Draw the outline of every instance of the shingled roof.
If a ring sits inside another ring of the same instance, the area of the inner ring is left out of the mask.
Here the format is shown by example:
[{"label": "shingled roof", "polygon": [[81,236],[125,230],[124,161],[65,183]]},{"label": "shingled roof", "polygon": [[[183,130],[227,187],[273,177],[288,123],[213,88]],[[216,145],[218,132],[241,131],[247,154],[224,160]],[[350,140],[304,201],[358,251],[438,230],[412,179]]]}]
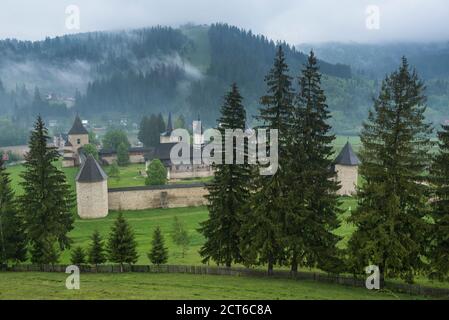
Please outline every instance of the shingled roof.
[{"label": "shingled roof", "polygon": [[351,145],[348,141],[343,148],[340,153],[334,161],[334,164],[344,165],[351,166],[355,166],[359,165],[360,162],[357,156],[354,152]]},{"label": "shingled roof", "polygon": [[78,115],[77,115],[74,122],[72,127],[68,133],[70,135],[88,134],[88,132],[83,125],[81,120]]},{"label": "shingled roof", "polygon": [[172,116],[170,111],[169,114],[167,124],[166,131],[160,135],[164,136],[170,136],[173,130]]},{"label": "shingled roof", "polygon": [[86,183],[93,182],[98,182],[103,181],[107,179],[107,175],[106,174],[98,163],[90,153],[86,159],[76,178],[77,183],[78,182]]}]

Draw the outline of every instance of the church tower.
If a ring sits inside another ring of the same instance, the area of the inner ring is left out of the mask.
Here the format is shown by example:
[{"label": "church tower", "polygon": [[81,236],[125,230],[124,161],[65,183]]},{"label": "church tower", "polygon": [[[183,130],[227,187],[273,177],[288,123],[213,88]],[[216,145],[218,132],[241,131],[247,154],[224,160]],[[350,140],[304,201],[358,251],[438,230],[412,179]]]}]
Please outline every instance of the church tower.
[{"label": "church tower", "polygon": [[341,187],[337,194],[342,195],[352,195],[356,193],[356,189],[358,178],[358,166],[360,162],[357,156],[354,152],[351,145],[348,141],[343,148],[340,153],[337,157],[334,162],[334,169],[337,174],[337,179],[340,183]]},{"label": "church tower", "polygon": [[77,176],[76,177],[76,190],[78,214],[81,218],[90,219],[106,217],[108,214],[108,198],[107,175],[91,154],[86,159]]},{"label": "church tower", "polygon": [[173,138],[170,136],[174,129],[172,121],[172,116],[170,111],[168,118],[167,127],[166,126],[166,131],[160,135],[160,144],[171,143],[175,142],[173,143],[179,142],[178,136]]},{"label": "church tower", "polygon": [[85,145],[89,143],[89,139],[88,132],[83,125],[81,120],[78,115],[77,115],[73,124],[72,127],[68,133],[68,141],[72,146],[74,154],[75,153],[77,153],[78,149]]}]

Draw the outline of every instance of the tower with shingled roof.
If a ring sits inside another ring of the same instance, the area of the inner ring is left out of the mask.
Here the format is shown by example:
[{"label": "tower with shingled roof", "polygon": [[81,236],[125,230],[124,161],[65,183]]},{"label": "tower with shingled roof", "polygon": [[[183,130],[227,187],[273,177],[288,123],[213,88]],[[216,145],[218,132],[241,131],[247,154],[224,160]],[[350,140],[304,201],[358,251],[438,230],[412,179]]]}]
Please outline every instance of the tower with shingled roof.
[{"label": "tower with shingled roof", "polygon": [[83,125],[81,120],[79,116],[77,115],[71,128],[68,134],[68,138],[66,143],[64,147],[64,158],[62,163],[63,167],[72,167],[77,166],[81,164],[80,157],[80,150],[84,145],[89,144],[89,135],[87,130]]},{"label": "tower with shingled roof", "polygon": [[348,141],[334,161],[333,168],[337,175],[337,179],[340,183],[341,187],[337,193],[340,195],[352,195],[356,193],[356,189],[358,178],[358,166],[360,162],[357,156],[354,152],[351,145]]},{"label": "tower with shingled roof", "polygon": [[81,218],[90,219],[106,217],[108,214],[108,198],[107,175],[92,155],[88,155],[76,177],[76,189],[78,214]]}]

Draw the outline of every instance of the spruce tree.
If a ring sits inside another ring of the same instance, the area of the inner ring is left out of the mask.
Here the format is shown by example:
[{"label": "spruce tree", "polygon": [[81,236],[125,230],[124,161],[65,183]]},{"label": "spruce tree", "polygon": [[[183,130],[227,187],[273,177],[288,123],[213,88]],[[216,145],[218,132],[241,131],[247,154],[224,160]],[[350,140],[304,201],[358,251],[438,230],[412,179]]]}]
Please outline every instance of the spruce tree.
[{"label": "spruce tree", "polygon": [[449,125],[443,125],[442,130],[438,132],[439,144],[439,153],[434,157],[430,172],[431,184],[433,188],[432,214],[433,222],[431,229],[431,243],[429,257],[429,262],[431,267],[430,274],[432,278],[436,278],[440,280],[447,280],[449,277],[449,191]]},{"label": "spruce tree", "polygon": [[288,162],[289,207],[286,212],[286,222],[285,234],[288,245],[291,270],[296,273],[299,265],[309,267],[318,267],[327,271],[337,271],[337,265],[341,265],[337,258],[336,243],[341,239],[332,232],[339,226],[337,214],[340,212],[338,198],[336,192],[339,188],[335,173],[331,170],[333,155],[333,148],[332,143],[335,138],[330,132],[331,128],[328,122],[330,116],[324,92],[321,87],[321,77],[315,54],[311,52],[299,79],[299,90],[296,101],[294,122],[290,136]]},{"label": "spruce tree", "polygon": [[[200,250],[200,254],[203,258],[203,262],[207,262],[211,259],[218,264],[223,264],[230,268],[232,263],[237,263],[242,262],[240,250],[240,231],[243,220],[245,206],[249,199],[250,192],[249,185],[251,178],[251,172],[248,163],[242,164],[236,164],[236,155],[238,150],[240,150],[234,141],[232,150],[233,154],[233,164],[225,164],[224,151],[222,154],[222,164],[214,164],[214,177],[211,183],[207,184],[208,193],[207,198],[208,202],[209,216],[208,220],[202,222],[199,231],[203,234],[206,239],[204,244]],[[219,125],[218,130],[222,133],[223,151],[225,144],[225,129],[236,129],[245,130],[246,114],[237,85],[233,84],[229,93],[226,95],[224,103],[221,109],[221,116],[218,120]]]},{"label": "spruce tree", "polygon": [[278,170],[273,176],[263,176],[256,174],[254,181],[255,192],[252,194],[248,213],[245,217],[245,221],[242,231],[242,252],[245,257],[245,264],[266,263],[268,268],[268,274],[272,274],[275,263],[282,264],[286,262],[284,229],[286,221],[285,214],[288,208],[287,195],[288,184],[286,184],[287,174],[286,166],[288,158],[288,147],[293,117],[293,103],[294,93],[292,87],[292,80],[285,59],[284,53],[280,45],[275,58],[273,67],[265,79],[267,87],[267,94],[261,98],[261,107],[257,118],[261,123],[260,128],[278,130]]},{"label": "spruce tree", "polygon": [[55,162],[59,159],[59,155],[55,148],[47,146],[48,137],[47,130],[41,117],[38,116],[29,141],[29,151],[25,157],[24,171],[21,175],[23,181],[20,183],[24,192],[19,198],[19,205],[25,232],[31,248],[31,262],[39,264],[56,263],[61,250],[70,246],[71,241],[67,233],[73,229],[74,218],[72,212],[74,197],[72,191],[67,183],[65,174],[55,166]]},{"label": "spruce tree", "polygon": [[425,174],[430,160],[429,151],[431,144],[429,137],[432,131],[430,124],[425,122],[425,105],[424,86],[415,71],[411,70],[405,56],[398,70],[389,75],[382,83],[380,94],[374,102],[374,109],[369,112],[368,121],[364,123],[361,135],[360,165],[359,172],[365,181],[358,191],[358,208],[352,212],[350,220],[357,228],[350,239],[348,248],[351,256],[350,265],[354,273],[364,272],[364,268],[369,265],[378,265],[382,281],[386,277],[401,277],[409,282],[413,281],[414,273],[424,268],[423,258],[427,244],[426,237],[429,225],[427,221],[429,188],[424,182],[426,178]]},{"label": "spruce tree", "polygon": [[109,257],[109,260],[115,263],[119,263],[121,268],[121,272],[123,272],[123,263],[134,264],[138,259],[138,255],[136,250],[137,246],[135,239],[134,232],[129,224],[123,216],[122,212],[120,212],[111,229],[107,245],[107,249]]},{"label": "spruce tree", "polygon": [[157,265],[164,264],[167,262],[168,258],[168,251],[166,247],[165,248],[165,243],[164,238],[161,232],[160,227],[156,227],[156,228],[153,234],[152,245],[151,251],[148,253],[148,257],[152,263]]},{"label": "spruce tree", "polygon": [[71,263],[74,265],[80,265],[85,264],[86,260],[86,256],[84,251],[82,247],[78,246],[73,249],[71,256]]},{"label": "spruce tree", "polygon": [[98,230],[95,230],[91,237],[91,241],[92,241],[91,245],[88,250],[88,262],[96,266],[99,264],[105,263],[106,262],[106,258],[103,240]]},{"label": "spruce tree", "polygon": [[9,262],[7,261],[16,262],[21,262],[26,260],[26,239],[23,228],[23,224],[19,216],[19,213],[14,198],[13,192],[10,185],[11,181],[5,167],[2,159],[0,157],[0,265]]}]

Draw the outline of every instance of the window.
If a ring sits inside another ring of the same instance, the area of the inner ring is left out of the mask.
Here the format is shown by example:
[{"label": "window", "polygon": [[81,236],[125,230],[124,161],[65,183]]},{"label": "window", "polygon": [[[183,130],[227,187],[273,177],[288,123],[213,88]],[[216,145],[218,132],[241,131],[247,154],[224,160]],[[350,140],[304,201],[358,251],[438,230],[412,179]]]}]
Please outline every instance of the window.
[{"label": "window", "polygon": [[80,144],[81,143],[80,139],[77,139],[77,144]]}]

